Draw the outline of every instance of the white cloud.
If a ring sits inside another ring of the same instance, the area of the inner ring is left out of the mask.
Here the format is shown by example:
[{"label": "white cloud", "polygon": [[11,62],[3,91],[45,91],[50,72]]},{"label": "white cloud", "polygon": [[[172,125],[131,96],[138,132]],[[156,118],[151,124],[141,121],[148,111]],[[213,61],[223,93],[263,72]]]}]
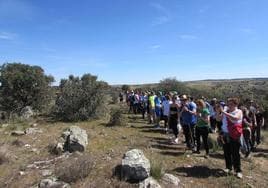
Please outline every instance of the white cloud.
[{"label": "white cloud", "polygon": [[0,32],[0,41],[1,39],[4,40],[14,40],[15,39],[17,35],[13,33],[5,32]]},{"label": "white cloud", "polygon": [[251,28],[243,28],[239,30],[242,31],[240,32],[247,34],[255,34],[255,30]]},{"label": "white cloud", "polygon": [[199,13],[202,14],[208,11],[210,8],[209,6],[205,6],[199,9]]},{"label": "white cloud", "polygon": [[157,49],[161,47],[160,45],[154,45],[150,46],[150,49]]},{"label": "white cloud", "polygon": [[188,34],[183,34],[179,36],[181,40],[182,39],[187,40],[192,40],[197,39],[197,36]]},{"label": "white cloud", "polygon": [[160,4],[158,3],[151,3],[150,6],[154,8],[160,15],[156,17],[155,18],[152,22],[152,26],[155,26],[164,24],[170,21],[171,19],[171,15],[169,10],[168,10]]}]

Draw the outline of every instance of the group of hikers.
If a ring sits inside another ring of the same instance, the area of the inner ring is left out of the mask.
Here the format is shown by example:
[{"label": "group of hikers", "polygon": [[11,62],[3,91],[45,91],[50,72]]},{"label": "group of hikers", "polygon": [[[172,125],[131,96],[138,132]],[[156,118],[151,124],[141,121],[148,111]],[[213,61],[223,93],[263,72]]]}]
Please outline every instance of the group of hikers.
[{"label": "group of hikers", "polygon": [[[203,96],[195,101],[193,97],[185,95],[179,95],[176,93],[167,93],[148,91],[149,92],[130,91],[126,93],[126,101],[129,106],[129,113],[141,113],[143,119],[147,116],[149,124],[154,124],[154,128],[161,129],[160,121],[164,121],[164,129],[166,133],[172,132],[174,136],[171,140],[171,144],[178,144],[179,142],[178,138],[180,130],[182,129],[184,135],[186,147],[194,152],[192,153],[200,154],[201,138],[205,151],[205,158],[209,157],[209,150],[208,137],[209,133],[218,133],[217,141],[223,148],[226,167],[225,172],[231,174],[232,168],[239,179],[243,177],[241,169],[240,150],[248,157],[253,150],[261,143],[261,129],[264,125],[264,117],[259,107],[250,100],[250,103],[243,106],[239,103],[239,98],[229,98],[226,103],[222,100],[220,101],[215,98],[208,102]],[[123,97],[120,97],[120,101],[123,101]]]}]

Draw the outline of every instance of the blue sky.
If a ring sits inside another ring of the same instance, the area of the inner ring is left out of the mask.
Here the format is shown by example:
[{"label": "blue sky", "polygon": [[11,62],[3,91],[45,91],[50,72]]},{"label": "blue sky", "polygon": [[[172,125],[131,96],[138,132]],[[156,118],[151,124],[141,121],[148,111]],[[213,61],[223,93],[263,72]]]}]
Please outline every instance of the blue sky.
[{"label": "blue sky", "polygon": [[47,74],[53,75],[58,82],[61,78],[65,78],[72,74],[79,76],[85,73],[90,73],[111,84],[153,83],[167,77],[176,77],[180,81],[194,80],[251,77],[268,77],[268,0],[262,0],[81,0],[77,1],[69,0],[0,0],[0,63],[11,62],[20,62],[28,64],[41,66]]}]

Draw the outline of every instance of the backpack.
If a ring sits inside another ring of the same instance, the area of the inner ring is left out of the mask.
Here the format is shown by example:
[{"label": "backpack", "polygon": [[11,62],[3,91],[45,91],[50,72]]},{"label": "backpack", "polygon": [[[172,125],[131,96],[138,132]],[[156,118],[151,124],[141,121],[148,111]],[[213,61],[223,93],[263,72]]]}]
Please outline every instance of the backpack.
[{"label": "backpack", "polygon": [[235,140],[239,140],[243,132],[242,123],[243,122],[239,123],[234,123],[230,120],[227,117],[227,120],[228,126],[227,126],[230,137]]}]

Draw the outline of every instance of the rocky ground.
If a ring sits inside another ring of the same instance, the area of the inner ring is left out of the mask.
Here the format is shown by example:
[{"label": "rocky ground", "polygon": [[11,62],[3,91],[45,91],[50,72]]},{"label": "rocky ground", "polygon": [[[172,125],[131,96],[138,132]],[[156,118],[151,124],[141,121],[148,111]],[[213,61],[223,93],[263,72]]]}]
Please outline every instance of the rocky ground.
[{"label": "rocky ground", "polygon": [[[211,154],[208,159],[204,158],[204,153],[197,155],[186,149],[181,135],[180,140],[180,144],[176,145],[170,144],[170,135],[165,133],[160,129],[154,129],[143,120],[140,115],[125,114],[128,121],[128,125],[124,127],[116,126],[107,126],[107,122],[103,120],[77,123],[67,123],[50,121],[43,118],[34,119],[30,122],[20,122],[5,124],[0,129],[0,187],[8,187],[21,188],[38,187],[41,181],[47,178],[55,177],[60,176],[64,179],[61,172],[71,171],[68,175],[70,182],[65,185],[62,180],[55,180],[59,187],[92,187],[139,187],[138,183],[129,183],[122,181],[116,176],[116,167],[121,164],[124,154],[128,151],[134,149],[138,149],[142,151],[151,164],[151,175],[159,182],[162,187],[171,187],[170,185],[166,185],[163,180],[163,174],[168,173],[173,175],[180,179],[179,187],[266,187],[268,184],[268,145],[267,132],[264,133],[263,143],[258,147],[256,152],[246,159],[242,158],[242,166],[244,177],[242,180],[236,178],[232,175],[226,175],[222,170],[224,166],[223,154],[220,148],[215,147],[211,150]],[[63,132],[73,125],[75,125],[85,130],[88,135],[88,144],[83,152],[53,154],[52,149],[58,142]],[[86,177],[75,178],[79,172],[89,170],[90,174]],[[84,156],[82,165],[76,162]],[[77,169],[72,169],[68,168],[73,165],[80,167]],[[14,133],[15,128],[22,131]],[[91,168],[85,170],[85,165]],[[211,135],[212,139],[215,139],[215,135]],[[31,127],[35,129],[26,129]]]}]

